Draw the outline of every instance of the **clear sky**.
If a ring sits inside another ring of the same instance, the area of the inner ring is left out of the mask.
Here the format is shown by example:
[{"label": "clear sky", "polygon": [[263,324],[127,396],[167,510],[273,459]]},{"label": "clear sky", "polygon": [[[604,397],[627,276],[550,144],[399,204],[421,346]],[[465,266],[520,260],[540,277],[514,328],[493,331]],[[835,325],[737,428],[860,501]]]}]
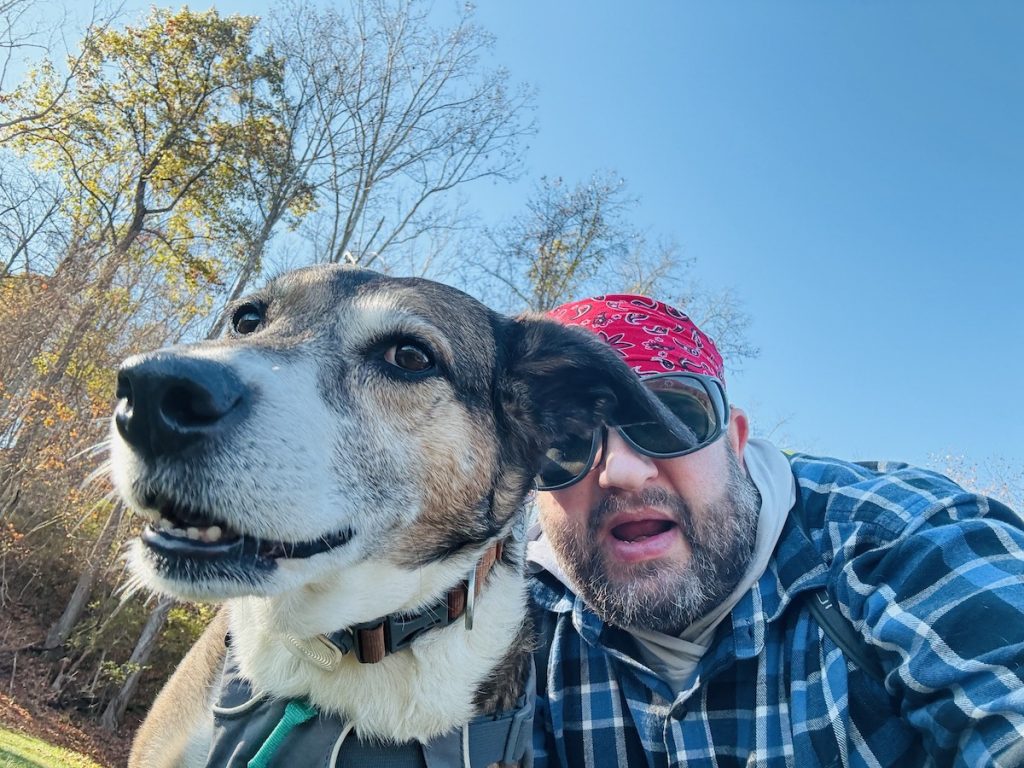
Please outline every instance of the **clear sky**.
[{"label": "clear sky", "polygon": [[[709,288],[733,288],[753,320],[748,336],[762,353],[729,378],[731,399],[787,446],[851,458],[886,458],[941,465],[940,455],[953,451],[980,465],[1003,461],[1018,473],[1024,462],[1024,2],[868,2],[642,2],[521,0],[478,4],[478,20],[498,36],[496,59],[538,89],[538,131],[527,158],[532,178],[544,174],[580,181],[597,168],[614,168],[641,199],[636,222],[652,234],[674,238],[696,262],[695,276]],[[495,205],[519,206],[529,190],[525,185],[495,194]]]},{"label": "clear sky", "polygon": [[[712,2],[591,0],[480,0],[476,18],[498,38],[494,60],[537,89],[538,132],[526,157],[527,175],[519,185],[473,190],[485,220],[495,221],[521,209],[535,179],[543,174],[580,182],[602,168],[617,171],[640,201],[635,223],[652,236],[675,240],[696,264],[694,276],[708,289],[732,289],[753,319],[748,338],[762,352],[729,377],[731,399],[746,408],[757,426],[788,447],[850,458],[889,458],[942,467],[944,453],[960,454],[981,467],[998,463],[1019,478],[1024,466],[1024,68],[1024,3],[1015,1]],[[218,1],[222,12],[265,13],[268,2]]]}]

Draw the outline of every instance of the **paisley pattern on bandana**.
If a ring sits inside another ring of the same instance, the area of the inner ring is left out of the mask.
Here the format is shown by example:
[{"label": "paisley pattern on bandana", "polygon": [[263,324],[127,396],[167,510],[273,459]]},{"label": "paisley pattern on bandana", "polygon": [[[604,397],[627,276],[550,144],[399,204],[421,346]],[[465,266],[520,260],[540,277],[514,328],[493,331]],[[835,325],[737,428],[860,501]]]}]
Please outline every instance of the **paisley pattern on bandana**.
[{"label": "paisley pattern on bandana", "polygon": [[551,318],[563,324],[583,327],[597,334],[623,357],[633,370],[640,375],[680,371],[712,376],[725,383],[723,361],[713,341],[705,334],[681,311],[654,299],[638,295],[618,294],[598,296],[562,305],[548,313]]}]

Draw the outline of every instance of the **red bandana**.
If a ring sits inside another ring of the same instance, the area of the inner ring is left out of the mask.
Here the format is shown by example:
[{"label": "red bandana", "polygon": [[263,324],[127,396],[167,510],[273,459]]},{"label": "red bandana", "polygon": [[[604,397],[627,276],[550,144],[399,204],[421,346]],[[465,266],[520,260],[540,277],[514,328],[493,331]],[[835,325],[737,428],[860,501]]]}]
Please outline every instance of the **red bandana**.
[{"label": "red bandana", "polygon": [[666,304],[643,296],[623,294],[599,296],[561,305],[550,312],[549,316],[560,323],[584,327],[596,333],[625,359],[632,369],[640,375],[682,371],[712,376],[724,383],[723,361],[713,342],[685,314]]}]

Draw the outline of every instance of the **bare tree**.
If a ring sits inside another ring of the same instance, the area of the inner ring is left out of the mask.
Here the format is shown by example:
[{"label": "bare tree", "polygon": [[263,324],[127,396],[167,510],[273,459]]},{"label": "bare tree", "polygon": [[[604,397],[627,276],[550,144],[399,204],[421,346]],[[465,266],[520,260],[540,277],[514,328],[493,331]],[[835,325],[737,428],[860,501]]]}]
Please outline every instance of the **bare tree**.
[{"label": "bare tree", "polygon": [[627,215],[635,201],[626,195],[624,182],[612,172],[593,175],[588,181],[570,185],[561,178],[542,177],[536,185],[534,193],[527,203],[525,212],[486,234],[495,257],[481,267],[497,283],[507,290],[507,309],[549,310],[576,294],[610,266],[628,259],[642,243],[642,237],[629,226]]},{"label": "bare tree", "polygon": [[[267,120],[277,128],[263,134],[239,156],[235,171],[244,179],[246,193],[235,198],[224,219],[240,265],[224,300],[235,300],[261,271],[269,242],[284,221],[293,229],[305,221],[303,230],[321,261],[348,262],[388,270],[400,264],[404,271],[423,273],[436,264],[438,243],[447,243],[451,232],[467,222],[453,191],[482,177],[510,178],[518,172],[517,142],[533,129],[527,119],[531,94],[522,89],[511,96],[504,71],[481,66],[492,38],[471,23],[470,11],[464,9],[450,29],[439,29],[421,0],[358,0],[347,14],[296,0],[276,10],[261,26],[268,52],[284,69],[282,82],[265,81],[265,90],[242,103],[250,121]],[[215,337],[224,327],[220,314],[210,330]]]},{"label": "bare tree", "polygon": [[729,369],[733,371],[741,369],[744,360],[755,358],[760,354],[759,348],[751,343],[746,335],[751,321],[750,315],[744,310],[740,299],[732,288],[712,290],[691,280],[687,289],[679,293],[659,294],[663,296],[675,297],[675,305],[692,317],[709,336],[714,339],[716,346],[728,363]]},{"label": "bare tree", "polygon": [[31,7],[30,0],[0,0],[0,91],[3,91],[14,63],[14,58],[18,50],[35,44],[33,40],[38,34],[38,30],[31,27],[26,29],[26,17]]},{"label": "bare tree", "polygon": [[519,141],[534,129],[528,118],[532,96],[526,89],[511,89],[505,70],[487,67],[485,59],[493,38],[473,23],[468,5],[449,29],[439,29],[429,16],[429,6],[420,0],[358,0],[347,14],[334,8],[322,9],[298,0],[270,19],[273,49],[287,61],[289,87],[309,112],[305,121],[307,141],[314,145],[309,179],[318,210],[305,231],[325,260],[386,267],[385,253],[434,231],[457,226],[449,205],[451,191],[482,178],[513,179],[520,171]]},{"label": "bare tree", "polygon": [[1024,467],[1018,466],[1001,457],[992,457],[980,462],[970,460],[962,454],[947,453],[942,455],[931,455],[929,464],[968,490],[995,498],[1014,509],[1019,514],[1024,515]]},{"label": "bare tree", "polygon": [[[226,304],[238,298],[261,272],[268,246],[283,222],[294,228],[313,208],[313,192],[309,180],[313,169],[322,163],[329,152],[328,127],[318,121],[314,107],[317,97],[317,85],[308,72],[295,76],[296,67],[286,65],[287,57],[277,56],[275,44],[287,47],[276,26],[261,29],[266,40],[268,68],[275,75],[263,78],[239,103],[240,121],[264,129],[253,131],[251,141],[241,148],[232,170],[238,179],[237,194],[226,202],[221,224],[225,247],[235,252],[234,261],[238,266],[224,300]],[[214,338],[222,332],[224,319],[220,312],[205,337]]]},{"label": "bare tree", "polygon": [[477,261],[473,267],[484,275],[483,281],[467,277],[488,300],[510,312],[523,310],[544,311],[588,293],[638,293],[658,297],[689,313],[712,337],[734,367],[759,352],[745,338],[750,319],[731,290],[711,292],[692,278],[695,259],[683,257],[674,241],[649,242],[647,236],[632,225],[631,215],[637,201],[626,193],[625,182],[612,172],[595,173],[589,180],[572,185],[559,178],[541,177],[523,213],[487,233],[491,257]]},{"label": "bare tree", "polygon": [[25,275],[44,272],[55,247],[59,249],[60,245],[54,238],[58,231],[55,225],[59,218],[62,190],[54,178],[30,172],[0,148],[0,236],[0,280],[15,271]]}]

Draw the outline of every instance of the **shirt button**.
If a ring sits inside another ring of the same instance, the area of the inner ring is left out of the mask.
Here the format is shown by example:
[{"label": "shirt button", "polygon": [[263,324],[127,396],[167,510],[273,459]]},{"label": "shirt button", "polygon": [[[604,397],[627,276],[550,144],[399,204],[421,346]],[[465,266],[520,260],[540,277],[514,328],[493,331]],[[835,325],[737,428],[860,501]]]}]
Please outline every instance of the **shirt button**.
[{"label": "shirt button", "polygon": [[677,720],[681,720],[684,719],[687,713],[687,708],[685,703],[681,702],[673,707],[670,712],[671,717]]}]

